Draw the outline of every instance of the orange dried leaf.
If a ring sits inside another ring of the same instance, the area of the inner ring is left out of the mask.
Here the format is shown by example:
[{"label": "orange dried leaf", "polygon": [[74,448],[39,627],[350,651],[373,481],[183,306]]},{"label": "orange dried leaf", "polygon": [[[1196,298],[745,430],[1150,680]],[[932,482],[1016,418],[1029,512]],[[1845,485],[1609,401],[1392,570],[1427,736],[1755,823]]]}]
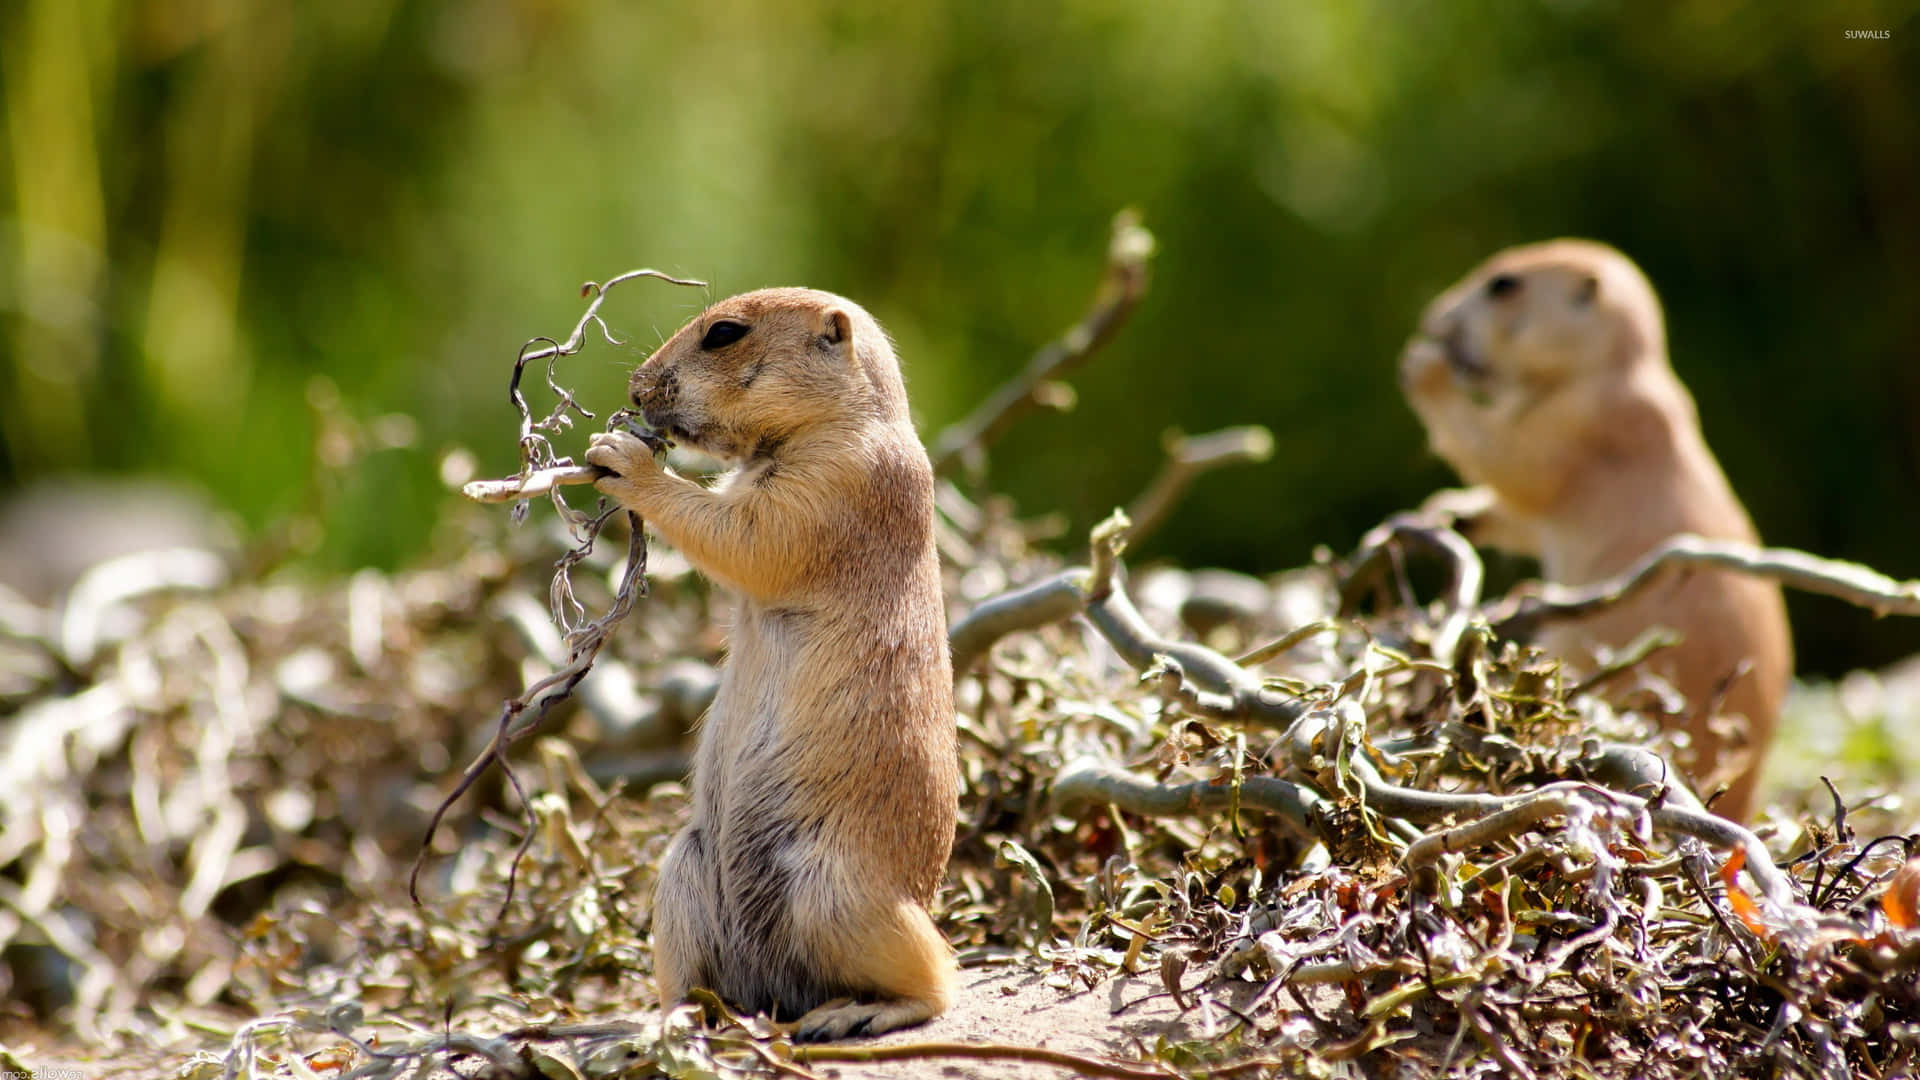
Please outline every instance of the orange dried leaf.
[{"label": "orange dried leaf", "polygon": [[1744,849],[1736,848],[1718,871],[1726,888],[1728,902],[1734,914],[1753,932],[1763,940],[1771,941],[1774,931],[1766,922],[1758,905],[1739,882],[1738,874],[1747,859]]},{"label": "orange dried leaf", "polygon": [[1719,872],[1723,880],[1729,884],[1733,883],[1738,872],[1743,869],[1746,859],[1746,853],[1744,848],[1734,848]]},{"label": "orange dried leaf", "polygon": [[1920,925],[1920,858],[1908,860],[1893,876],[1882,898],[1882,907],[1891,925],[1901,929],[1913,929]]}]

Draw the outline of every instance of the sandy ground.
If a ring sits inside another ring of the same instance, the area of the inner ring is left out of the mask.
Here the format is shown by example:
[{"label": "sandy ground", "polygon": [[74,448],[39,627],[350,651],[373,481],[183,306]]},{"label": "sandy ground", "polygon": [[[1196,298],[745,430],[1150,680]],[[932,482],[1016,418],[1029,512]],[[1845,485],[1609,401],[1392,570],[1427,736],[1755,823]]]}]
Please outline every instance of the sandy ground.
[{"label": "sandy ground", "polygon": [[[1206,1039],[1235,1022],[1232,1016],[1219,1009],[1193,1009],[1183,1016],[1156,976],[1118,977],[1081,993],[1066,993],[1044,984],[1045,974],[1003,967],[962,972],[955,1007],[923,1028],[891,1033],[863,1044],[880,1046],[933,1043],[959,1043],[1037,1046],[1091,1057],[1136,1061],[1146,1056],[1138,1047],[1149,1047],[1162,1037],[1175,1042]],[[853,1065],[812,1065],[821,1075],[851,1078],[956,1078],[988,1080],[1058,1077],[1071,1074],[1066,1070],[1044,1065],[1002,1061],[973,1061],[952,1058]],[[1213,990],[1235,1007],[1244,1003],[1260,989],[1256,984],[1234,983]]]},{"label": "sandy ground", "polygon": [[[947,1014],[922,1027],[840,1044],[850,1047],[943,1043],[1031,1046],[1109,1060],[1138,1061],[1147,1055],[1141,1051],[1163,1037],[1174,1042],[1206,1039],[1235,1022],[1223,1009],[1197,1008],[1182,1014],[1164,990],[1157,975],[1122,976],[1081,992],[1066,992],[1046,984],[1046,973],[1018,966],[1000,965],[960,971],[956,1003]],[[97,1053],[40,1040],[13,1042],[10,1052],[40,1080],[170,1080],[191,1055],[193,1046],[159,1049],[133,1048]],[[1035,1080],[1073,1075],[1071,1070],[1037,1063],[940,1057],[915,1060],[809,1066],[816,1075],[844,1080]],[[1259,988],[1253,984],[1215,986],[1212,992],[1236,1007],[1246,1004]]]}]

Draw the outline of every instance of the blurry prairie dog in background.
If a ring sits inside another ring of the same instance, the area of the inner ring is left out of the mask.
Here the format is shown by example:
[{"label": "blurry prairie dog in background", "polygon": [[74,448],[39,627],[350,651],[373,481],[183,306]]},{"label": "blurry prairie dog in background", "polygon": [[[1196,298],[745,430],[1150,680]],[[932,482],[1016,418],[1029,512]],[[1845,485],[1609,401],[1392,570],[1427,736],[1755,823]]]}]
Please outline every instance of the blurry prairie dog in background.
[{"label": "blurry prairie dog in background", "polygon": [[[1662,311],[1651,286],[1635,264],[1610,247],[1588,241],[1561,240],[1503,250],[1431,303],[1401,359],[1400,382],[1437,452],[1475,489],[1437,493],[1429,507],[1462,512],[1474,541],[1540,558],[1545,579],[1575,586],[1609,578],[1676,533],[1757,543],[1755,530],[1702,437],[1693,401],[1669,365]],[[1680,646],[1657,653],[1649,665],[1684,693],[1693,712],[1688,727],[1696,754],[1690,771],[1705,795],[1723,781],[1731,786],[1713,808],[1730,818],[1745,818],[1792,670],[1791,644],[1780,590],[1772,583],[1726,571],[1671,571],[1628,601],[1585,619],[1552,625],[1541,644],[1577,665],[1590,662],[1594,645],[1619,649],[1651,627],[1664,626],[1684,636]],[[1748,729],[1740,753],[1705,713],[1724,686],[1721,717],[1744,717]]]},{"label": "blurry prairie dog in background", "polygon": [[926,908],[942,878],[955,834],[959,785],[950,663],[934,530],[933,472],[909,417],[904,384],[889,340],[868,312],[841,297],[800,288],[747,293],[715,304],[668,340],[632,375],[630,394],[650,425],[738,467],[711,491],[663,470],[640,439],[625,433],[596,434],[587,461],[610,471],[597,487],[635,511],[707,576],[736,594],[735,618],[717,697],[697,738],[690,819],[662,859],[653,915],[656,976],[663,1007],[676,1006],[697,985],[744,1009],[794,1019],[803,1040],[876,1033],[923,1022],[948,1008],[955,960]]}]

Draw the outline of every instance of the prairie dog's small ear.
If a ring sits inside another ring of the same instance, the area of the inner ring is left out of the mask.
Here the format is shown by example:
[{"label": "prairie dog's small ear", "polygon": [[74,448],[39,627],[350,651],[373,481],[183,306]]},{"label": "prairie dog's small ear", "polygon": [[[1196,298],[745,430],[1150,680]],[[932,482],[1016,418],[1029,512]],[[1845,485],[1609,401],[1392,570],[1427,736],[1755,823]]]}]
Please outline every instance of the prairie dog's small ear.
[{"label": "prairie dog's small ear", "polygon": [[829,308],[822,314],[820,335],[823,343],[832,346],[842,345],[850,341],[852,330],[851,318],[845,311],[838,308]]}]

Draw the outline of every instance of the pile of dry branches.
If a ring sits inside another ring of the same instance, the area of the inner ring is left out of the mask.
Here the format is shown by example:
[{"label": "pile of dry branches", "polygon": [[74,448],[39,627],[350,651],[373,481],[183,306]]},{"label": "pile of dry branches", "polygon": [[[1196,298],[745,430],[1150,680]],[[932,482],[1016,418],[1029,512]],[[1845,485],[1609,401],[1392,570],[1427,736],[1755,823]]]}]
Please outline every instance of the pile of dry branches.
[{"label": "pile of dry branches", "polygon": [[[1910,853],[1905,837],[1859,838],[1838,792],[1830,816],[1764,838],[1712,815],[1675,779],[1652,710],[1618,711],[1512,637],[1531,624],[1617,601],[1649,568],[1592,591],[1485,598],[1479,559],[1443,522],[1399,518],[1370,533],[1353,554],[1272,579],[1165,568],[1129,575],[1121,557],[1201,470],[1265,455],[1257,429],[1169,442],[1169,468],[1133,509],[1095,529],[1077,566],[1035,549],[1028,527],[975,487],[992,434],[1113,333],[1144,290],[1148,237],[1123,219],[1094,308],[1013,385],[938,444],[947,481],[940,497],[966,783],[960,832],[938,915],[967,965],[1039,970],[1064,993],[1149,971],[1200,1032],[1097,1058],[1009,1044],[796,1047],[764,1020],[684,1010],[636,1022],[651,963],[646,936],[653,867],[683,808],[681,736],[711,693],[720,638],[707,588],[664,555],[648,576],[637,522],[624,558],[594,543],[611,514],[566,511],[557,530],[506,531],[480,506],[449,510],[457,539],[437,569],[305,585],[265,578],[229,581],[211,556],[170,552],[99,568],[56,609],[4,605],[5,716],[0,772],[0,921],[13,1035],[200,1048],[180,1076],[799,1076],[836,1061],[964,1058],[1049,1063],[1111,1077],[1374,1074],[1893,1076],[1913,1071],[1920,1030],[1913,903],[1886,884]],[[1913,611],[1916,588],[1808,556],[1678,542],[1659,559],[1735,565],[1888,610]],[[521,473],[490,492],[553,497],[585,477],[546,443],[575,403],[536,423],[524,408]],[[1420,560],[1446,579],[1436,599],[1414,598]],[[603,294],[571,337],[536,360],[577,352]],[[406,889],[425,834],[432,838],[414,904]],[[508,752],[551,714],[555,737]],[[1627,654],[1613,677],[1641,677]]]}]

